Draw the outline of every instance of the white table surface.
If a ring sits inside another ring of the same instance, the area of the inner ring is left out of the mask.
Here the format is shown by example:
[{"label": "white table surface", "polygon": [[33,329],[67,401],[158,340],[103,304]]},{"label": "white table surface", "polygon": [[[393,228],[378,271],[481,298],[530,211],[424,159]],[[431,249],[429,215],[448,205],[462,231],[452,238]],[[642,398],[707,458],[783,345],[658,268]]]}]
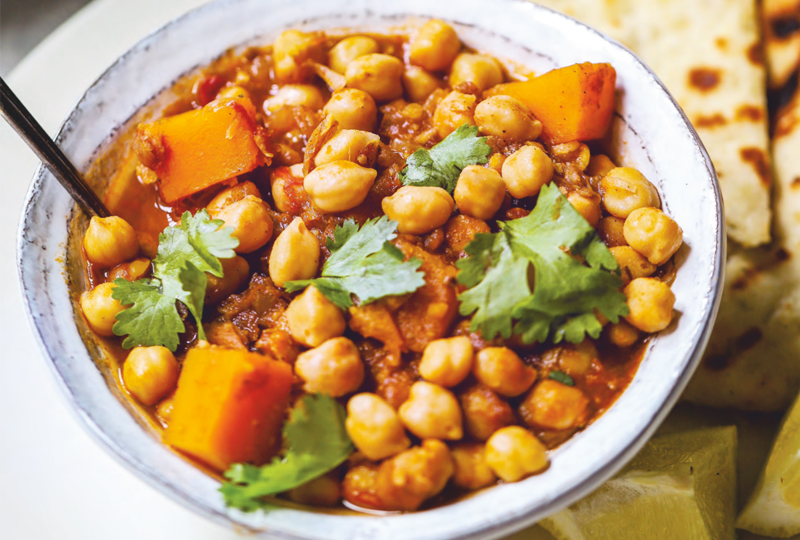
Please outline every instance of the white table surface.
[{"label": "white table surface", "polygon": [[[26,192],[39,161],[4,121],[0,120],[0,308],[0,453],[0,540],[140,540],[144,539],[195,540],[235,540],[243,537],[200,517],[145,484],[102,450],[84,431],[76,416],[68,409],[37,346],[24,311],[15,266],[16,232]],[[37,47],[8,76],[6,81],[52,137],[86,88],[122,53],[166,22],[201,4],[206,0],[96,0],[68,20]],[[550,538],[542,530],[536,529],[515,537],[529,540]]]}]

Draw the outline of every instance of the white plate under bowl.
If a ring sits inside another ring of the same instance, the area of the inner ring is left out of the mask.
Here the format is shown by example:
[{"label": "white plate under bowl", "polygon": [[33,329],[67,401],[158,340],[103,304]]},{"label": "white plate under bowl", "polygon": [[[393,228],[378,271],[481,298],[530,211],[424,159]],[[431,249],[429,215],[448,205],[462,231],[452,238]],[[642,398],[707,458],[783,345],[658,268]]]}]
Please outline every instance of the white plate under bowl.
[{"label": "white plate under bowl", "polygon": [[96,439],[138,475],[169,496],[213,520],[271,538],[321,540],[410,540],[466,538],[491,539],[518,530],[590,493],[623,466],[649,438],[673,406],[698,363],[712,327],[720,299],[725,243],[720,195],[711,161],[685,116],[651,71],[625,48],[573,19],[521,0],[274,0],[228,0],[210,4],[187,14],[150,35],[115,62],[86,93],[62,126],[57,141],[79,168],[86,171],[98,152],[136,111],[183,74],[214,59],[227,48],[249,42],[268,43],[286,28],[314,29],[347,28],[377,31],[399,26],[414,26],[430,16],[452,22],[465,44],[503,59],[519,61],[539,72],[579,62],[610,62],[617,70],[618,101],[613,130],[614,158],[641,170],[660,189],[665,209],[683,228],[685,245],[677,256],[679,270],[673,286],[678,314],[672,325],[653,340],[630,386],[606,413],[586,429],[552,452],[550,468],[544,473],[517,483],[496,486],[454,503],[436,509],[393,516],[339,515],[285,508],[248,514],[226,508],[217,490],[220,484],[168,449],[143,425],[107,374],[100,349],[89,339],[74,297],[83,287],[79,253],[68,249],[73,203],[49,172],[41,166],[31,187],[20,225],[18,247],[20,279],[29,314],[42,349],[67,398]]}]

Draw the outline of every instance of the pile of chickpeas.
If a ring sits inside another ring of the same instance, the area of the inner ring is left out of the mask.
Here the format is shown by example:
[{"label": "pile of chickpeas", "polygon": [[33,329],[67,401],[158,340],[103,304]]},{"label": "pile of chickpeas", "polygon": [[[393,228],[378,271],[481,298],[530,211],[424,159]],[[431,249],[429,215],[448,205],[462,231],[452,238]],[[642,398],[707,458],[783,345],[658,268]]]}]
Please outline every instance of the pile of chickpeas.
[{"label": "pile of chickpeas", "polygon": [[[221,190],[205,207],[212,218],[222,220],[239,242],[235,258],[223,260],[224,277],[209,276],[206,303],[216,304],[244,287],[251,273],[249,254],[268,253],[268,274],[275,286],[318,276],[325,255],[323,229],[306,225],[326,216],[346,215],[368,199],[381,172],[379,156],[389,148],[407,157],[418,147],[430,147],[464,124],[476,126],[494,149],[486,165],[469,165],[461,171],[453,196],[441,187],[397,186],[379,202],[383,213],[396,222],[400,236],[422,238],[448,228],[457,219],[471,224],[471,231],[490,232],[490,220],[523,217],[528,211],[509,202],[535,197],[544,185],[555,182],[573,206],[599,233],[620,265],[630,314],[615,325],[603,320],[605,339],[618,348],[627,348],[671,324],[675,298],[664,278],[654,277],[682,245],[682,229],[661,210],[658,191],[637,169],[619,167],[578,140],[549,147],[537,142],[543,127],[523,102],[503,94],[482,99],[485,91],[507,80],[500,63],[491,56],[465,51],[453,27],[434,19],[423,25],[403,50],[388,54],[373,36],[348,36],[325,51],[323,35],[290,30],[280,35],[271,48],[276,90],[263,102],[261,119],[272,133],[287,134],[275,143],[270,205],[254,183],[245,180]],[[541,355],[546,369],[532,366],[514,340],[486,342],[467,330],[468,320],[413,354],[417,376],[400,406],[376,392],[362,392],[368,375],[354,334],[348,331],[348,315],[311,285],[291,299],[279,323],[299,352],[289,359],[303,391],[341,398],[347,409],[346,428],[357,450],[344,477],[331,472],[289,493],[297,502],[331,505],[343,497],[353,505],[388,510],[414,510],[451,484],[470,491],[501,481],[514,482],[548,467],[547,447],[533,432],[571,432],[591,421],[593,401],[579,383],[600,359],[593,340],[551,347]],[[106,280],[80,296],[80,307],[91,328],[100,336],[111,336],[116,314],[126,307],[111,297],[115,277],[132,280],[147,276],[155,250],[122,218],[92,218],[82,243],[87,261],[105,272]],[[141,404],[156,406],[159,418],[168,423],[172,396],[180,370],[179,360],[165,347],[136,347],[126,357],[121,374],[125,387]],[[316,139],[314,153],[303,160],[286,142],[297,129],[293,119],[297,109],[320,112],[323,119],[309,141]],[[391,105],[411,125],[422,126],[410,137],[395,141],[380,137],[379,114]],[[244,75],[222,89],[216,97],[251,97]],[[209,341],[222,347],[237,342],[230,335],[209,331]],[[555,368],[579,381],[574,387],[546,377]],[[333,90],[328,100],[313,80],[319,75]]]}]

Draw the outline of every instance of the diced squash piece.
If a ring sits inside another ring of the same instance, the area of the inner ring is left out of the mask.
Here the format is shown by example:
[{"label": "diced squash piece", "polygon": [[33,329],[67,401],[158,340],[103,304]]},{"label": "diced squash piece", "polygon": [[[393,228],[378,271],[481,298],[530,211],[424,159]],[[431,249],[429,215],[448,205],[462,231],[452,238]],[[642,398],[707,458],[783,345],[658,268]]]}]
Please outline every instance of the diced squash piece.
[{"label": "diced squash piece", "polygon": [[264,163],[264,155],[259,148],[256,139],[258,129],[255,120],[255,109],[250,99],[239,97],[213,101],[200,109],[161,119],[149,124],[140,124],[137,129],[136,151],[142,163],[154,171],[160,180],[159,187],[162,199],[169,204],[206,188],[250,171]]},{"label": "diced squash piece", "polygon": [[226,470],[232,463],[245,462],[259,465],[268,461],[280,448],[282,427],[289,401],[293,377],[290,365],[259,354],[241,350],[212,347],[190,349],[184,362],[175,394],[173,412],[164,436],[166,443],[220,471]]},{"label": "diced squash piece", "polygon": [[136,156],[131,154],[117,164],[113,175],[104,194],[104,201],[111,214],[122,218],[126,221],[138,232],[147,233],[156,238],[169,224],[167,216],[157,205],[158,194],[153,186],[143,186],[137,174],[137,168],[139,161]]},{"label": "diced squash piece", "polygon": [[558,144],[575,140],[584,141],[601,138],[607,131],[615,108],[615,92],[616,72],[610,64],[581,63],[554,70],[527,81],[509,83],[497,86],[489,91],[489,95],[506,95],[514,97],[526,104],[543,126],[542,138],[550,144]]}]

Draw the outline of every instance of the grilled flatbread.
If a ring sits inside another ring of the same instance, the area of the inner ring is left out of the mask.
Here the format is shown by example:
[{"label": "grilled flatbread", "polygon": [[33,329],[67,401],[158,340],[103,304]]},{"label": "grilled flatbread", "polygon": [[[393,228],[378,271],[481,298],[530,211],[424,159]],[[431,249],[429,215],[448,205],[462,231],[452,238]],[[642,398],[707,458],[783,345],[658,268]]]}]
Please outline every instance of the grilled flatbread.
[{"label": "grilled flatbread", "polygon": [[769,88],[778,89],[786,85],[792,75],[800,65],[800,0],[763,0],[762,9],[763,32],[769,79]]},{"label": "grilled flatbread", "polygon": [[620,41],[634,51],[654,70],[677,100],[695,126],[708,151],[717,170],[725,204],[729,238],[746,247],[758,246],[770,241],[770,169],[768,147],[765,77],[755,2],[749,0],[536,0],[540,4],[575,17]]},{"label": "grilled flatbread", "polygon": [[726,286],[717,323],[705,358],[683,397],[702,404],[768,411],[786,409],[800,388],[800,153],[800,88],[790,103],[778,116],[773,141],[774,168],[776,177],[773,207],[775,216],[773,232],[775,240],[771,249],[743,250],[731,253],[727,267]]}]

